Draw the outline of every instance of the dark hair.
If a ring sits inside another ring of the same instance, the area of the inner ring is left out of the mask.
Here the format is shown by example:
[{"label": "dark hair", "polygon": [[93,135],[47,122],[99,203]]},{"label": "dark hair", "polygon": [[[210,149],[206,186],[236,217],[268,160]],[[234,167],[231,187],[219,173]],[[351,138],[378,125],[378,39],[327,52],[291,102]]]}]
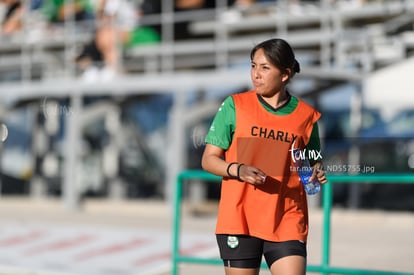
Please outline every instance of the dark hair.
[{"label": "dark hair", "polygon": [[251,60],[253,60],[254,55],[258,49],[263,49],[264,53],[270,62],[280,70],[284,73],[288,73],[288,69],[290,69],[290,77],[293,77],[295,74],[300,72],[300,66],[298,62],[295,58],[293,50],[289,44],[285,40],[276,38],[274,39],[270,39],[262,42],[256,45],[251,51],[250,56]]}]

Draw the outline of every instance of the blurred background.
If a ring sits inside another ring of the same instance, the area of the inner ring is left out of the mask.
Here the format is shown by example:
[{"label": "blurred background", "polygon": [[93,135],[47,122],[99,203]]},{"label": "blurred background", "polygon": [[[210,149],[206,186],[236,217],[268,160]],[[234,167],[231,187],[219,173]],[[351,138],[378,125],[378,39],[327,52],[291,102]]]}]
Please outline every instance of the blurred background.
[{"label": "blurred background", "polygon": [[[253,45],[272,36],[286,38],[295,49],[302,71],[289,88],[292,93],[303,98],[322,112],[321,135],[323,139],[325,164],[331,173],[356,172],[341,169],[340,165],[356,164],[372,168],[374,172],[392,172],[411,173],[414,168],[414,101],[411,95],[413,84],[410,78],[414,61],[412,57],[414,42],[413,1],[322,1],[184,0],[180,1],[74,0],[1,0],[2,30],[0,38],[0,64],[1,120],[9,132],[2,144],[1,161],[1,194],[46,197],[67,195],[67,207],[75,207],[83,197],[109,197],[122,199],[169,198],[175,177],[181,169],[200,169],[200,155],[203,149],[203,140],[212,118],[222,100],[229,94],[249,89],[249,52]],[[354,190],[337,184],[335,203],[354,207],[414,209],[413,186],[392,187],[371,185]],[[349,153],[355,144],[361,150],[355,161]],[[217,190],[199,190],[203,196],[217,196]]]},{"label": "blurred background", "polygon": [[[65,209],[81,210],[86,200],[97,200],[129,202],[156,201],[168,204],[171,200],[178,173],[185,169],[200,169],[200,159],[204,146],[204,139],[214,115],[224,98],[231,94],[250,89],[250,49],[257,43],[273,37],[285,38],[294,47],[301,70],[289,87],[291,93],[302,98],[321,111],[322,155],[328,174],[412,173],[414,168],[414,106],[412,73],[414,69],[414,0],[150,0],[0,0],[0,114],[2,142],[0,146],[0,193],[2,198],[59,200]],[[395,182],[387,184],[335,184],[333,202],[335,208],[348,209],[396,211],[412,214],[414,210],[414,185]],[[216,203],[219,197],[219,185],[195,183],[185,186],[185,196],[192,201]],[[310,201],[312,207],[319,209],[321,203],[319,195]]]}]

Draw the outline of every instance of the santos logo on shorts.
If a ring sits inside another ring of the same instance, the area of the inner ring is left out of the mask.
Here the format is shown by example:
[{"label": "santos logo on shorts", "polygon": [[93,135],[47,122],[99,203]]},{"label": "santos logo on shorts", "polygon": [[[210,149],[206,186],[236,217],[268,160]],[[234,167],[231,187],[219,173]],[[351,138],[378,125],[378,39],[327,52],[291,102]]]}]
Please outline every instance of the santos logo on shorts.
[{"label": "santos logo on shorts", "polygon": [[238,237],[234,236],[228,236],[227,239],[227,245],[231,248],[236,248],[239,244],[239,242]]}]

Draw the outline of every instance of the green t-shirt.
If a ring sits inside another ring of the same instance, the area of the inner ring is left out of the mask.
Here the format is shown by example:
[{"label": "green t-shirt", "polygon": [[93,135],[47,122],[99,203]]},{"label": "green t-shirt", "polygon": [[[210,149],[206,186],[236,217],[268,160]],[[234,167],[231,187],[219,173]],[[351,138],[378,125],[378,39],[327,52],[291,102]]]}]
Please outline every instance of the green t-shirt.
[{"label": "green t-shirt", "polygon": [[[226,150],[228,149],[232,141],[236,125],[235,112],[235,108],[233,99],[230,95],[224,101],[220,107],[214,118],[205,140],[206,143],[211,144]],[[284,105],[275,110],[259,97],[258,99],[266,110],[274,114],[283,116],[292,113],[298,105],[298,98],[291,96],[289,101]],[[315,122],[312,131],[309,143],[306,146],[308,150],[315,150],[320,151],[321,145],[320,147],[319,131],[317,122]]]}]

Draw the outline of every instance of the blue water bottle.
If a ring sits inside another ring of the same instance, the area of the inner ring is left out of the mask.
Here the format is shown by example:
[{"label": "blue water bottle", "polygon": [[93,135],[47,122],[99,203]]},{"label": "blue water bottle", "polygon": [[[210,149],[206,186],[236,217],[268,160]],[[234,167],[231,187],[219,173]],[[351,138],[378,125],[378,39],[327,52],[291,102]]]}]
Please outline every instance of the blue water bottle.
[{"label": "blue water bottle", "polygon": [[298,149],[294,151],[294,158],[295,158],[293,162],[296,170],[304,187],[305,192],[309,195],[313,195],[318,193],[320,191],[321,187],[320,183],[315,176],[315,178],[313,181],[310,181],[310,177],[312,176],[313,171],[308,159],[300,154],[300,150]]}]

